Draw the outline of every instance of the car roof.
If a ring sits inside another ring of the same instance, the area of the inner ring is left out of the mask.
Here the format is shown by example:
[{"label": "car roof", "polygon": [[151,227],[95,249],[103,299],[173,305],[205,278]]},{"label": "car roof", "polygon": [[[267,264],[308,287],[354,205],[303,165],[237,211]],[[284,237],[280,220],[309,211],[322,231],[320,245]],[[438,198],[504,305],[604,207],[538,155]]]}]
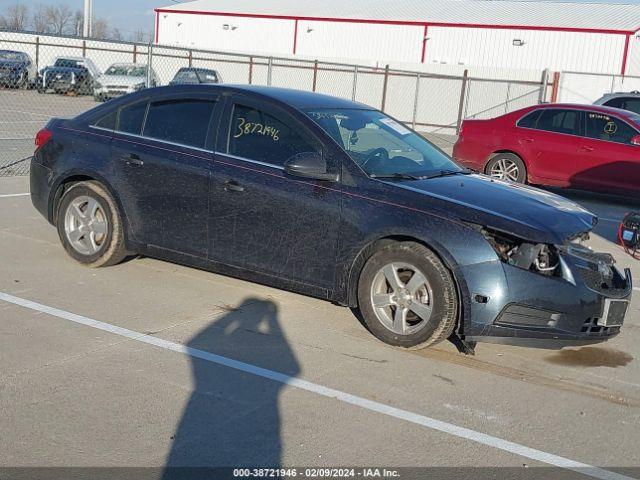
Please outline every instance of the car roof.
[{"label": "car roof", "polygon": [[71,56],[59,56],[54,60],[66,60],[85,61],[89,59],[87,57]]},{"label": "car roof", "polygon": [[228,85],[226,86],[239,92],[247,92],[270,98],[290,105],[300,109],[313,108],[330,108],[365,109],[373,109],[373,107],[357,102],[320,93],[287,88],[251,85]]},{"label": "car roof", "polygon": [[370,110],[374,108],[364,104],[345,99],[319,93],[285,88],[254,85],[226,84],[203,84],[198,86],[190,85],[178,85],[163,87],[155,87],[159,92],[168,93],[174,92],[178,93],[182,91],[189,92],[193,92],[195,88],[202,89],[229,94],[235,93],[240,94],[244,93],[251,94],[264,99],[283,103],[298,109],[319,108],[331,108],[364,109]]},{"label": "car roof", "polygon": [[188,71],[207,72],[213,72],[217,73],[217,70],[209,68],[197,67],[182,67],[178,70],[181,71]]},{"label": "car roof", "polygon": [[146,67],[147,65],[148,64],[144,64],[129,62],[117,62],[119,63],[114,63],[110,65],[110,67],[119,66],[127,66]]}]

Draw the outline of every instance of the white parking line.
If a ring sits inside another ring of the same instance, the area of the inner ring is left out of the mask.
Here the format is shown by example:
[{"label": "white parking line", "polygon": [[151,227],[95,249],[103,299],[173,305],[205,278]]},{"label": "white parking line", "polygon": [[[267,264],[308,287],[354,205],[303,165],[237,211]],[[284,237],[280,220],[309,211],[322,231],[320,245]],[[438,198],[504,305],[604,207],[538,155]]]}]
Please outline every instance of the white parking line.
[{"label": "white parking line", "polygon": [[0,300],[16,305],[130,339],[241,371],[356,406],[375,412],[485,445],[557,467],[574,471],[603,480],[632,480],[630,477],[522,445],[456,425],[397,408],[338,390],[219,355],[130,330],[8,294],[0,291]]},{"label": "white parking line", "polygon": [[8,198],[15,197],[28,196],[31,194],[29,193],[19,193],[15,194],[0,194],[0,198]]}]

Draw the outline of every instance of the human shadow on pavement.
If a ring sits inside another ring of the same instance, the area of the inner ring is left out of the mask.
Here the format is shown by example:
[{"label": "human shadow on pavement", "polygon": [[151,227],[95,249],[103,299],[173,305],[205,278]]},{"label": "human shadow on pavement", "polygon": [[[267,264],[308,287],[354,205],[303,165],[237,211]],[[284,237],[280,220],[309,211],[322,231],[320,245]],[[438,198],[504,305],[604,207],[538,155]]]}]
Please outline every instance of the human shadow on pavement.
[{"label": "human shadow on pavement", "polygon": [[[163,480],[231,477],[231,471],[208,470],[212,467],[267,467],[280,468],[282,460],[282,438],[279,399],[284,384],[263,378],[199,358],[190,357],[193,377],[193,389],[174,436],[162,476]],[[200,350],[286,374],[293,377],[299,374],[299,365],[279,325],[277,304],[269,300],[247,298],[242,304],[216,319],[192,338],[186,345],[190,348]]]}]

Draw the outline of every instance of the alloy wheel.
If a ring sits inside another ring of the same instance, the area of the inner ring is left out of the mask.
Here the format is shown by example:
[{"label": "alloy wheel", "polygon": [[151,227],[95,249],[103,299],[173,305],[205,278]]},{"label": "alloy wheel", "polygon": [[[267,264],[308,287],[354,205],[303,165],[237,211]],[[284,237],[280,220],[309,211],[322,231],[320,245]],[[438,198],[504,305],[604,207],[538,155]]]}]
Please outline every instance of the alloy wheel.
[{"label": "alloy wheel", "polygon": [[71,201],[66,210],[64,223],[65,233],[70,245],[79,253],[85,255],[92,255],[98,252],[105,244],[109,227],[107,217],[104,210],[96,200],[88,196],[82,196],[77,197]]},{"label": "alloy wheel", "polygon": [[375,276],[371,287],[370,298],[376,317],[386,328],[397,334],[404,335],[413,334],[427,325],[431,317],[433,309],[433,292],[426,276],[412,264],[395,262],[384,266]]},{"label": "alloy wheel", "polygon": [[501,158],[492,166],[489,173],[491,177],[497,178],[503,180],[508,180],[513,182],[517,182],[520,173],[518,165],[514,162],[506,158]]}]

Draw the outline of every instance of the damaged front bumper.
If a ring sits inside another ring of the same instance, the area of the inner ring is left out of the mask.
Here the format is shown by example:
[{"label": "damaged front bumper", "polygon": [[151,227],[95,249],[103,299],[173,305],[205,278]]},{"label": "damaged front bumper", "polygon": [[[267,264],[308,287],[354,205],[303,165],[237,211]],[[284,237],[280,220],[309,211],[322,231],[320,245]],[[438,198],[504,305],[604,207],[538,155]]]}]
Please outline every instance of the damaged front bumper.
[{"label": "damaged front bumper", "polygon": [[[596,253],[578,244],[569,244],[557,249],[558,270],[555,275],[546,275],[503,262],[504,280],[495,284],[492,294],[484,296],[485,305],[472,305],[473,318],[463,337],[467,341],[477,341],[556,349],[568,346],[577,346],[603,342],[617,335],[621,330],[629,305],[633,289],[631,273],[628,268],[621,272],[615,267],[612,255]],[[476,299],[477,295],[472,295],[472,303]]]}]

